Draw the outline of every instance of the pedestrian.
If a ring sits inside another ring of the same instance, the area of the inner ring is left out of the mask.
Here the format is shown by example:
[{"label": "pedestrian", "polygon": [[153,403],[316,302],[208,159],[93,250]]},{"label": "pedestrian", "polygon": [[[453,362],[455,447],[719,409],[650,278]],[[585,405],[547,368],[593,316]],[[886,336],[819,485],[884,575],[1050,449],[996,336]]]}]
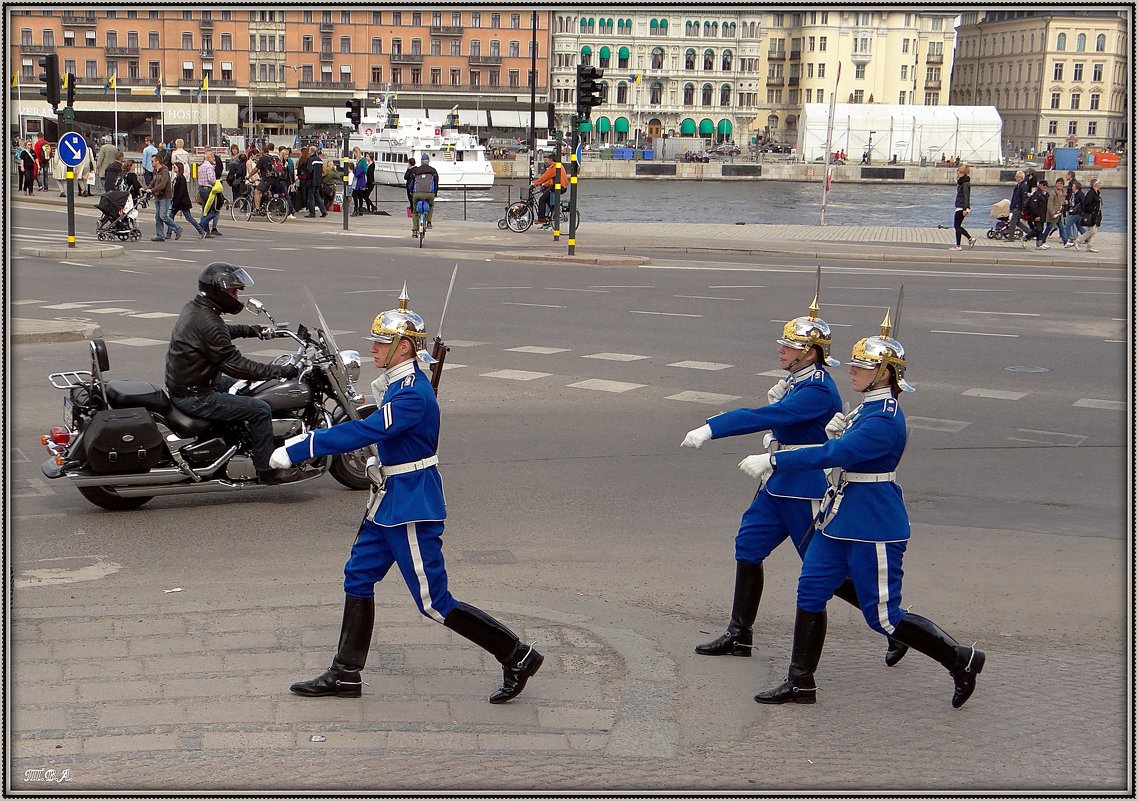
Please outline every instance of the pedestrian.
[{"label": "pedestrian", "polygon": [[292,197],[296,178],[295,166],[291,156],[291,148],[283,147],[279,150],[280,162],[280,173],[278,177],[278,192],[284,197],[287,207],[287,219],[295,219],[295,208]]},{"label": "pedestrian", "polygon": [[122,162],[122,169],[118,185],[124,190],[130,193],[133,201],[137,204],[143,191],[141,184],[135,169],[135,161],[128,159]]},{"label": "pedestrian", "polygon": [[174,141],[174,149],[169,152],[169,160],[164,163],[168,169],[172,169],[173,163],[182,163],[184,168],[185,174],[190,174],[190,170],[191,158],[189,153],[184,147],[184,140],[179,138]]},{"label": "pedestrian", "polygon": [[[807,315],[787,321],[777,342],[780,368],[788,373],[767,391],[767,406],[732,410],[707,419],[706,424],[689,432],[680,446],[699,449],[709,440],[768,431],[763,444],[771,453],[815,446],[826,442],[825,424],[842,408],[839,392],[826,368],[840,364],[829,356],[832,340],[829,325],[817,316],[819,309],[816,295]],[[724,634],[695,648],[696,654],[751,657],[753,646],[753,628],[764,587],[764,560],[788,537],[801,558],[806,551],[813,520],[828,486],[821,469],[793,474],[789,473],[759,484],[750,505],[743,515],[735,539],[735,584],[729,624]],[[858,605],[852,582],[847,582],[835,593],[853,605]],[[892,642],[885,663],[895,665],[904,655],[904,647],[894,649]]]},{"label": "pedestrian", "polygon": [[30,196],[35,194],[35,179],[37,164],[32,142],[27,140],[17,154],[18,168],[20,179],[20,191]]},{"label": "pedestrian", "polygon": [[[199,202],[203,207],[203,220],[206,215],[204,209],[206,201],[218,180],[217,158],[213,150],[207,150],[203,157],[203,161],[198,170],[197,185],[197,197]],[[212,233],[216,233],[218,214],[211,217]],[[218,213],[220,210],[220,198],[215,203]],[[210,229],[206,229],[205,233],[210,233]]]},{"label": "pedestrian", "polygon": [[320,148],[314,147],[310,155],[308,163],[308,186],[309,194],[307,200],[307,218],[313,218],[317,216],[315,212],[318,207],[321,217],[326,217],[327,213],[322,194],[323,168],[324,166]]},{"label": "pedestrian", "polygon": [[75,168],[77,193],[82,197],[91,197],[93,189],[95,185],[95,162],[94,155],[91,149],[88,149],[81,163]]},{"label": "pedestrian", "polygon": [[123,178],[123,172],[125,164],[125,157],[122,151],[116,151],[103,176],[105,191],[112,191],[120,188],[120,184]]},{"label": "pedestrian", "polygon": [[60,156],[57,148],[52,155],[50,165],[52,176],[58,182],[60,190],[59,197],[66,197],[66,188],[67,172],[73,168],[65,164]]},{"label": "pedestrian", "polygon": [[740,470],[757,479],[829,468],[842,468],[836,485],[819,514],[819,521],[805,556],[797,591],[797,606],[791,657],[786,680],[776,688],[754,696],[762,704],[815,703],[817,688],[814,678],[826,636],[826,602],[851,577],[863,615],[870,628],[933,658],[948,670],[954,681],[952,707],[959,708],[972,695],[986,655],[974,647],[963,646],[928,619],[901,609],[902,562],[911,530],[901,489],[896,482],[896,470],[907,440],[905,419],[897,399],[901,392],[913,389],[905,380],[906,358],[903,346],[893,336],[888,310],[879,336],[863,338],[853,348],[849,371],[851,387],[865,397],[849,418],[839,413],[825,428],[832,439],[820,447],[749,456],[740,463]]},{"label": "pedestrian", "polygon": [[50,144],[46,139],[45,134],[41,131],[33,147],[33,151],[35,155],[37,163],[37,173],[39,180],[39,187],[40,191],[47,191],[49,188],[49,179],[48,175],[51,167],[51,157],[52,149]]},{"label": "pedestrian", "polygon": [[152,156],[152,162],[155,175],[149,191],[153,194],[155,205],[155,220],[156,234],[151,241],[162,242],[171,238],[180,239],[182,229],[173,219],[171,213],[173,194],[173,183],[170,171],[161,161],[159,155]]},{"label": "pedestrian", "polygon": [[154,145],[150,136],[144,137],[144,147],[142,150],[141,161],[143,169],[143,183],[144,187],[149,188],[153,180],[153,171],[151,165],[151,160],[153,156],[158,154],[158,148]]},{"label": "pedestrian", "polygon": [[350,183],[352,192],[352,211],[350,216],[361,216],[365,213],[363,208],[364,204],[363,197],[367,189],[366,162],[359,147],[355,147],[352,152],[352,158]]},{"label": "pedestrian", "polygon": [[1022,228],[1022,232],[1026,235],[1031,229],[1022,221],[1023,211],[1023,206],[1027,191],[1025,180],[1025,172],[1017,171],[1014,177],[1015,184],[1010,199],[1010,216],[1008,226],[1008,239],[1014,242],[1016,232]]},{"label": "pedestrian", "polygon": [[956,244],[949,250],[960,251],[962,237],[967,238],[969,247],[974,248],[976,244],[976,239],[972,237],[963,226],[964,219],[970,212],[970,167],[966,164],[957,166],[957,188],[955,202],[954,227],[956,240]]},{"label": "pedestrian", "polygon": [[[180,213],[192,226],[198,234],[199,239],[203,239],[206,233],[192,214],[193,208],[193,202],[190,195],[187,181],[184,174],[184,167],[181,162],[175,162],[172,170],[173,191],[171,209],[171,217],[175,217]],[[180,229],[175,235],[175,239],[180,239]]]},{"label": "pedestrian", "polygon": [[1048,192],[1047,199],[1046,219],[1043,237],[1044,243],[1053,232],[1060,231],[1064,204],[1065,206],[1065,184],[1063,178],[1057,178],[1053,189]]},{"label": "pedestrian", "polygon": [[226,176],[226,182],[232,192],[232,201],[247,193],[248,155],[244,152],[240,152],[235,158],[230,160]]},{"label": "pedestrian", "polygon": [[219,179],[214,182],[203,206],[203,215],[199,222],[204,234],[203,238],[212,238],[222,235],[217,229],[217,220],[220,214],[221,204],[224,198],[224,183]]},{"label": "pedestrian", "polygon": [[1081,206],[1080,225],[1086,229],[1075,241],[1074,248],[1077,252],[1085,244],[1087,252],[1096,253],[1100,251],[1092,245],[1102,221],[1101,196],[1101,182],[1098,178],[1091,180],[1091,185],[1085,194]]},{"label": "pedestrian", "polygon": [[[99,148],[96,159],[95,170],[99,180],[103,180],[107,170],[111,163],[115,161],[118,149],[111,141],[110,136],[103,136],[103,142]],[[103,191],[109,191],[113,189],[114,185],[107,185],[104,180],[103,187]]]},{"label": "pedestrian", "polygon": [[426,327],[421,317],[409,308],[405,285],[397,307],[375,317],[369,337],[374,363],[384,373],[373,385],[379,409],[363,420],[350,420],[320,431],[292,437],[272,454],[270,466],[287,468],[298,462],[375,446],[379,461],[369,460],[368,476],[374,482],[372,496],[344,569],[345,604],[337,652],[329,669],[314,679],[293,684],[290,690],[301,696],[361,697],[363,671],[373,632],[375,585],[397,564],[420,612],[490,652],[503,668],[502,686],[488,698],[491,704],[505,703],[518,695],[543,663],[543,656],[487,612],[457,600],[450,594],[442,547],[442,535],[447,514],[438,467],[439,407],[429,379],[419,367],[419,361],[428,364],[436,361],[422,348],[426,341]]},{"label": "pedestrian", "polygon": [[300,150],[300,155],[296,167],[296,174],[297,178],[295,195],[296,193],[295,205],[295,209],[306,208],[308,204],[309,181],[310,177],[309,172],[310,148],[307,146],[302,146]]},{"label": "pedestrian", "polygon": [[1029,231],[1022,241],[1022,246],[1026,249],[1030,240],[1036,239],[1036,249],[1040,249],[1044,244],[1042,238],[1044,221],[1047,206],[1046,187],[1045,182],[1038,182],[1032,187],[1027,190],[1023,205],[1023,218],[1028,221]]},{"label": "pedestrian", "polygon": [[1064,221],[1066,225],[1066,240],[1063,247],[1073,248],[1077,237],[1086,231],[1081,222],[1083,202],[1085,198],[1081,183],[1074,179],[1069,185],[1072,189],[1068,211]]},{"label": "pedestrian", "polygon": [[376,185],[375,180],[375,161],[373,153],[365,153],[365,160],[367,165],[366,172],[367,190],[364,197],[368,212],[372,214],[379,214],[378,209],[375,201],[373,197],[374,190]]},{"label": "pedestrian", "polygon": [[[333,158],[323,164],[322,173],[322,181],[321,190],[326,208],[331,207],[335,201],[336,194],[344,187],[343,176]],[[346,205],[347,201],[345,196],[344,202]]]}]

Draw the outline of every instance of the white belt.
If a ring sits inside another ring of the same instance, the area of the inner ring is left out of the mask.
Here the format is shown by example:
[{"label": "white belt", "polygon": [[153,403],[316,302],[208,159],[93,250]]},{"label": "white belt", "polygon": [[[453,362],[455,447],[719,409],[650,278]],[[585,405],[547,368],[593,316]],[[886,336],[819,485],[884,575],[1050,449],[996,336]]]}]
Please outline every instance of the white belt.
[{"label": "white belt", "polygon": [[890,472],[870,473],[842,472],[841,477],[842,481],[853,483],[871,483],[894,482],[896,479],[896,471]]},{"label": "white belt", "polygon": [[405,463],[394,465],[384,465],[380,468],[385,479],[388,477],[422,470],[438,464],[439,460],[438,455],[433,455],[414,462]]}]

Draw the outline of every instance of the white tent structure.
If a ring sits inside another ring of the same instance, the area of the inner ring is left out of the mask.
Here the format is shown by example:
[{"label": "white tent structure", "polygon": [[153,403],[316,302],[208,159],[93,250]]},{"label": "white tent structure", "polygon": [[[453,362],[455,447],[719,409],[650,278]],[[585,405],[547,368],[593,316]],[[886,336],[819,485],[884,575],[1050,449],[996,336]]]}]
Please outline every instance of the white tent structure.
[{"label": "white tent structure", "polygon": [[[995,106],[935,106],[837,103],[835,112],[830,151],[845,150],[848,161],[856,163],[867,150],[871,151],[871,162],[875,165],[888,164],[895,154],[898,162],[918,163],[923,156],[929,163],[940,162],[942,155],[950,161],[959,156],[962,161],[977,164],[999,164],[1002,160],[1002,120]],[[829,104],[808,103],[803,105],[797,148],[807,163],[825,158]]]}]

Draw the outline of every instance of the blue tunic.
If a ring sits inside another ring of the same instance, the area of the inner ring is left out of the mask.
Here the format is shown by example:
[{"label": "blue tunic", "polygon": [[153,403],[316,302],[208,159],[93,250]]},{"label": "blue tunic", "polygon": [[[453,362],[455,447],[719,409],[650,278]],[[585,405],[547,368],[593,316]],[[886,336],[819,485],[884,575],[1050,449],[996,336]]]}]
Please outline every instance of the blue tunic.
[{"label": "blue tunic", "polygon": [[[745,408],[723,413],[707,420],[714,439],[769,430],[781,445],[819,444],[826,442],[825,424],[841,409],[840,395],[834,382],[827,371],[810,366],[791,375],[793,383],[784,396],[776,402],[760,408]],[[826,493],[827,483],[821,468],[810,471],[775,471],[763,488],[771,495],[777,497],[820,499]]]}]

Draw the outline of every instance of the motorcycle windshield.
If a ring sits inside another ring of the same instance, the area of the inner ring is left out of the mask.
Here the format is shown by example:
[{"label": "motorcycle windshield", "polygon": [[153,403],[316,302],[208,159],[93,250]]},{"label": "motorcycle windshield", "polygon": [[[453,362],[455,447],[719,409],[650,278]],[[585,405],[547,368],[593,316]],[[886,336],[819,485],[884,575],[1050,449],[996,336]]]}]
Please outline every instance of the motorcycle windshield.
[{"label": "motorcycle windshield", "polygon": [[[327,366],[327,374],[342,395],[349,399],[355,394],[345,366],[339,355],[340,351],[335,341],[333,333],[309,289],[305,287],[304,292],[307,303],[312,307],[318,324],[317,337],[322,341],[328,354],[331,358]],[[345,412],[353,419],[359,419],[355,403],[349,402],[345,404]]]}]

